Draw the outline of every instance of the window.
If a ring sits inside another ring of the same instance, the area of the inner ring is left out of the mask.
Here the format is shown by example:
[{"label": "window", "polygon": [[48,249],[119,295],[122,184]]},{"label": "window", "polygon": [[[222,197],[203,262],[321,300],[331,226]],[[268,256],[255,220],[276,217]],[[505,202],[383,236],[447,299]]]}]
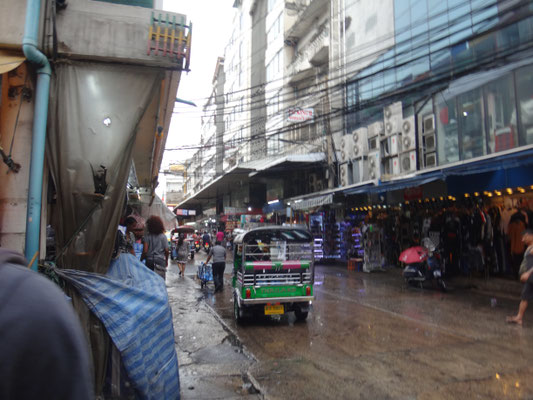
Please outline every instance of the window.
[{"label": "window", "polygon": [[268,12],[271,12],[275,6],[278,0],[268,0]]},{"label": "window", "polygon": [[283,12],[278,15],[278,16],[267,32],[267,43],[270,44],[279,36],[281,32],[282,20]]},{"label": "window", "polygon": [[484,95],[487,113],[487,128],[489,140],[489,151],[492,153],[507,150],[516,147],[518,143],[516,120],[516,104],[512,74],[498,79],[486,85],[484,89]]},{"label": "window", "polygon": [[[519,145],[533,144],[533,66],[527,66],[516,71],[516,84],[519,110],[519,140]],[[517,120],[516,115],[511,116],[511,123],[513,123]]]},{"label": "window", "polygon": [[460,150],[460,159],[465,160],[486,155],[486,139],[484,123],[484,109],[482,93],[481,89],[474,89],[457,97],[458,111],[458,118],[461,135]]},{"label": "window", "polygon": [[459,161],[459,149],[458,126],[456,111],[456,98],[446,99],[442,93],[440,93],[435,96],[436,110],[437,130],[438,144],[439,164],[446,164]]},{"label": "window", "polygon": [[273,81],[274,80],[278,77],[280,72],[281,72],[281,49],[272,59],[268,64],[266,68],[266,74],[267,82]]}]

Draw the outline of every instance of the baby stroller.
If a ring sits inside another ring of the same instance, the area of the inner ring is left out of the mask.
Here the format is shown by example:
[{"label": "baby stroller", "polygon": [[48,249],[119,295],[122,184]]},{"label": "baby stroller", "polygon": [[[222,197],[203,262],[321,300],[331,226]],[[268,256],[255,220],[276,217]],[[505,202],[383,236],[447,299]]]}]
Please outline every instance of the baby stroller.
[{"label": "baby stroller", "polygon": [[203,262],[202,262],[198,265],[197,270],[197,276],[200,281],[202,290],[205,287],[209,281],[213,281],[212,263],[207,264]]}]

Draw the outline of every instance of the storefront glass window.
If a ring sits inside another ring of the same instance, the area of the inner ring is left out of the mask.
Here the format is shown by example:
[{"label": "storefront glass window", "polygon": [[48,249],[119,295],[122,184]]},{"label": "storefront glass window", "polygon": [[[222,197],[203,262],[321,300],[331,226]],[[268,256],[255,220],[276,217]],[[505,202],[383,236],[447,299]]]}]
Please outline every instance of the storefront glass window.
[{"label": "storefront glass window", "polygon": [[517,134],[516,119],[513,123],[512,119],[515,114],[515,100],[514,85],[512,75],[508,75],[486,85],[484,91],[484,95],[487,114],[487,127],[489,139],[489,149],[490,153],[498,152],[514,148],[518,146],[518,138]]},{"label": "storefront glass window", "polygon": [[[533,144],[533,66],[527,66],[516,71],[516,84],[519,109],[519,145]],[[514,112],[510,120],[514,123],[516,120],[516,116]]]},{"label": "storefront glass window", "polygon": [[484,126],[484,109],[481,89],[475,89],[466,93],[459,95],[457,100],[458,106],[458,115],[459,127],[461,132],[460,151],[460,159],[465,160],[481,156],[486,154],[486,138]]},{"label": "storefront glass window", "polygon": [[440,93],[435,96],[437,129],[438,152],[439,158],[439,164],[441,165],[459,161],[459,150],[458,129],[458,125],[456,109],[456,98],[446,99],[443,94]]},{"label": "storefront glass window", "polygon": [[518,29],[520,41],[521,44],[528,43],[532,40],[533,36],[533,17],[531,17],[521,21],[516,25],[518,25]]}]

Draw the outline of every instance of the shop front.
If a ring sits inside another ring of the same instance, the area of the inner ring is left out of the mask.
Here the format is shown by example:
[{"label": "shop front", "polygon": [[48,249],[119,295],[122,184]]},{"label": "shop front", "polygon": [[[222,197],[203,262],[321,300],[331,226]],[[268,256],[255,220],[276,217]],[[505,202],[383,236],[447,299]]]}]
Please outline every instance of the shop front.
[{"label": "shop front", "polygon": [[346,225],[343,220],[344,210],[344,205],[343,198],[335,198],[335,192],[331,191],[318,195],[316,194],[312,197],[292,199],[286,204],[290,204],[291,218],[291,223],[296,224],[306,225],[313,235],[315,260],[325,262],[331,262],[345,260],[346,256],[345,237],[350,233],[346,231]]},{"label": "shop front", "polygon": [[438,171],[401,181],[346,191],[346,219],[354,231],[361,233],[361,241],[346,242],[347,256],[365,260],[363,267],[367,272],[377,268],[400,266],[398,259],[401,252],[410,247],[420,245],[424,238],[429,238],[442,254],[446,276],[460,275],[499,276],[515,278],[525,249],[521,241],[521,232],[533,226],[533,162],[530,149],[513,154]]}]

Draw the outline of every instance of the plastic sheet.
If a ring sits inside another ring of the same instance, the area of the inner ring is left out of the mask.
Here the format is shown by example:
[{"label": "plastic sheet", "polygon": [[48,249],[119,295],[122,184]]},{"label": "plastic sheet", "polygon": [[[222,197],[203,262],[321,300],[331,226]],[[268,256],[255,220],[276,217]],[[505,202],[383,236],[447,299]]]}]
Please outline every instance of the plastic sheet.
[{"label": "plastic sheet", "polygon": [[58,270],[58,274],[75,287],[88,307],[104,325],[114,344],[121,354],[125,369],[140,398],[145,399],[179,399],[179,386],[178,363],[174,345],[174,336],[173,323],[164,280],[129,253],[122,253],[118,258],[112,261],[107,275],[71,270]]},{"label": "plastic sheet", "polygon": [[136,137],[138,125],[150,101],[157,95],[162,76],[157,70],[129,66],[98,63],[57,63],[53,77],[50,97],[49,126],[47,140],[47,158],[57,193],[57,203],[54,224],[58,249],[57,265],[62,268],[106,273],[113,249],[115,234],[126,200],[126,184],[130,170],[132,150]]}]

